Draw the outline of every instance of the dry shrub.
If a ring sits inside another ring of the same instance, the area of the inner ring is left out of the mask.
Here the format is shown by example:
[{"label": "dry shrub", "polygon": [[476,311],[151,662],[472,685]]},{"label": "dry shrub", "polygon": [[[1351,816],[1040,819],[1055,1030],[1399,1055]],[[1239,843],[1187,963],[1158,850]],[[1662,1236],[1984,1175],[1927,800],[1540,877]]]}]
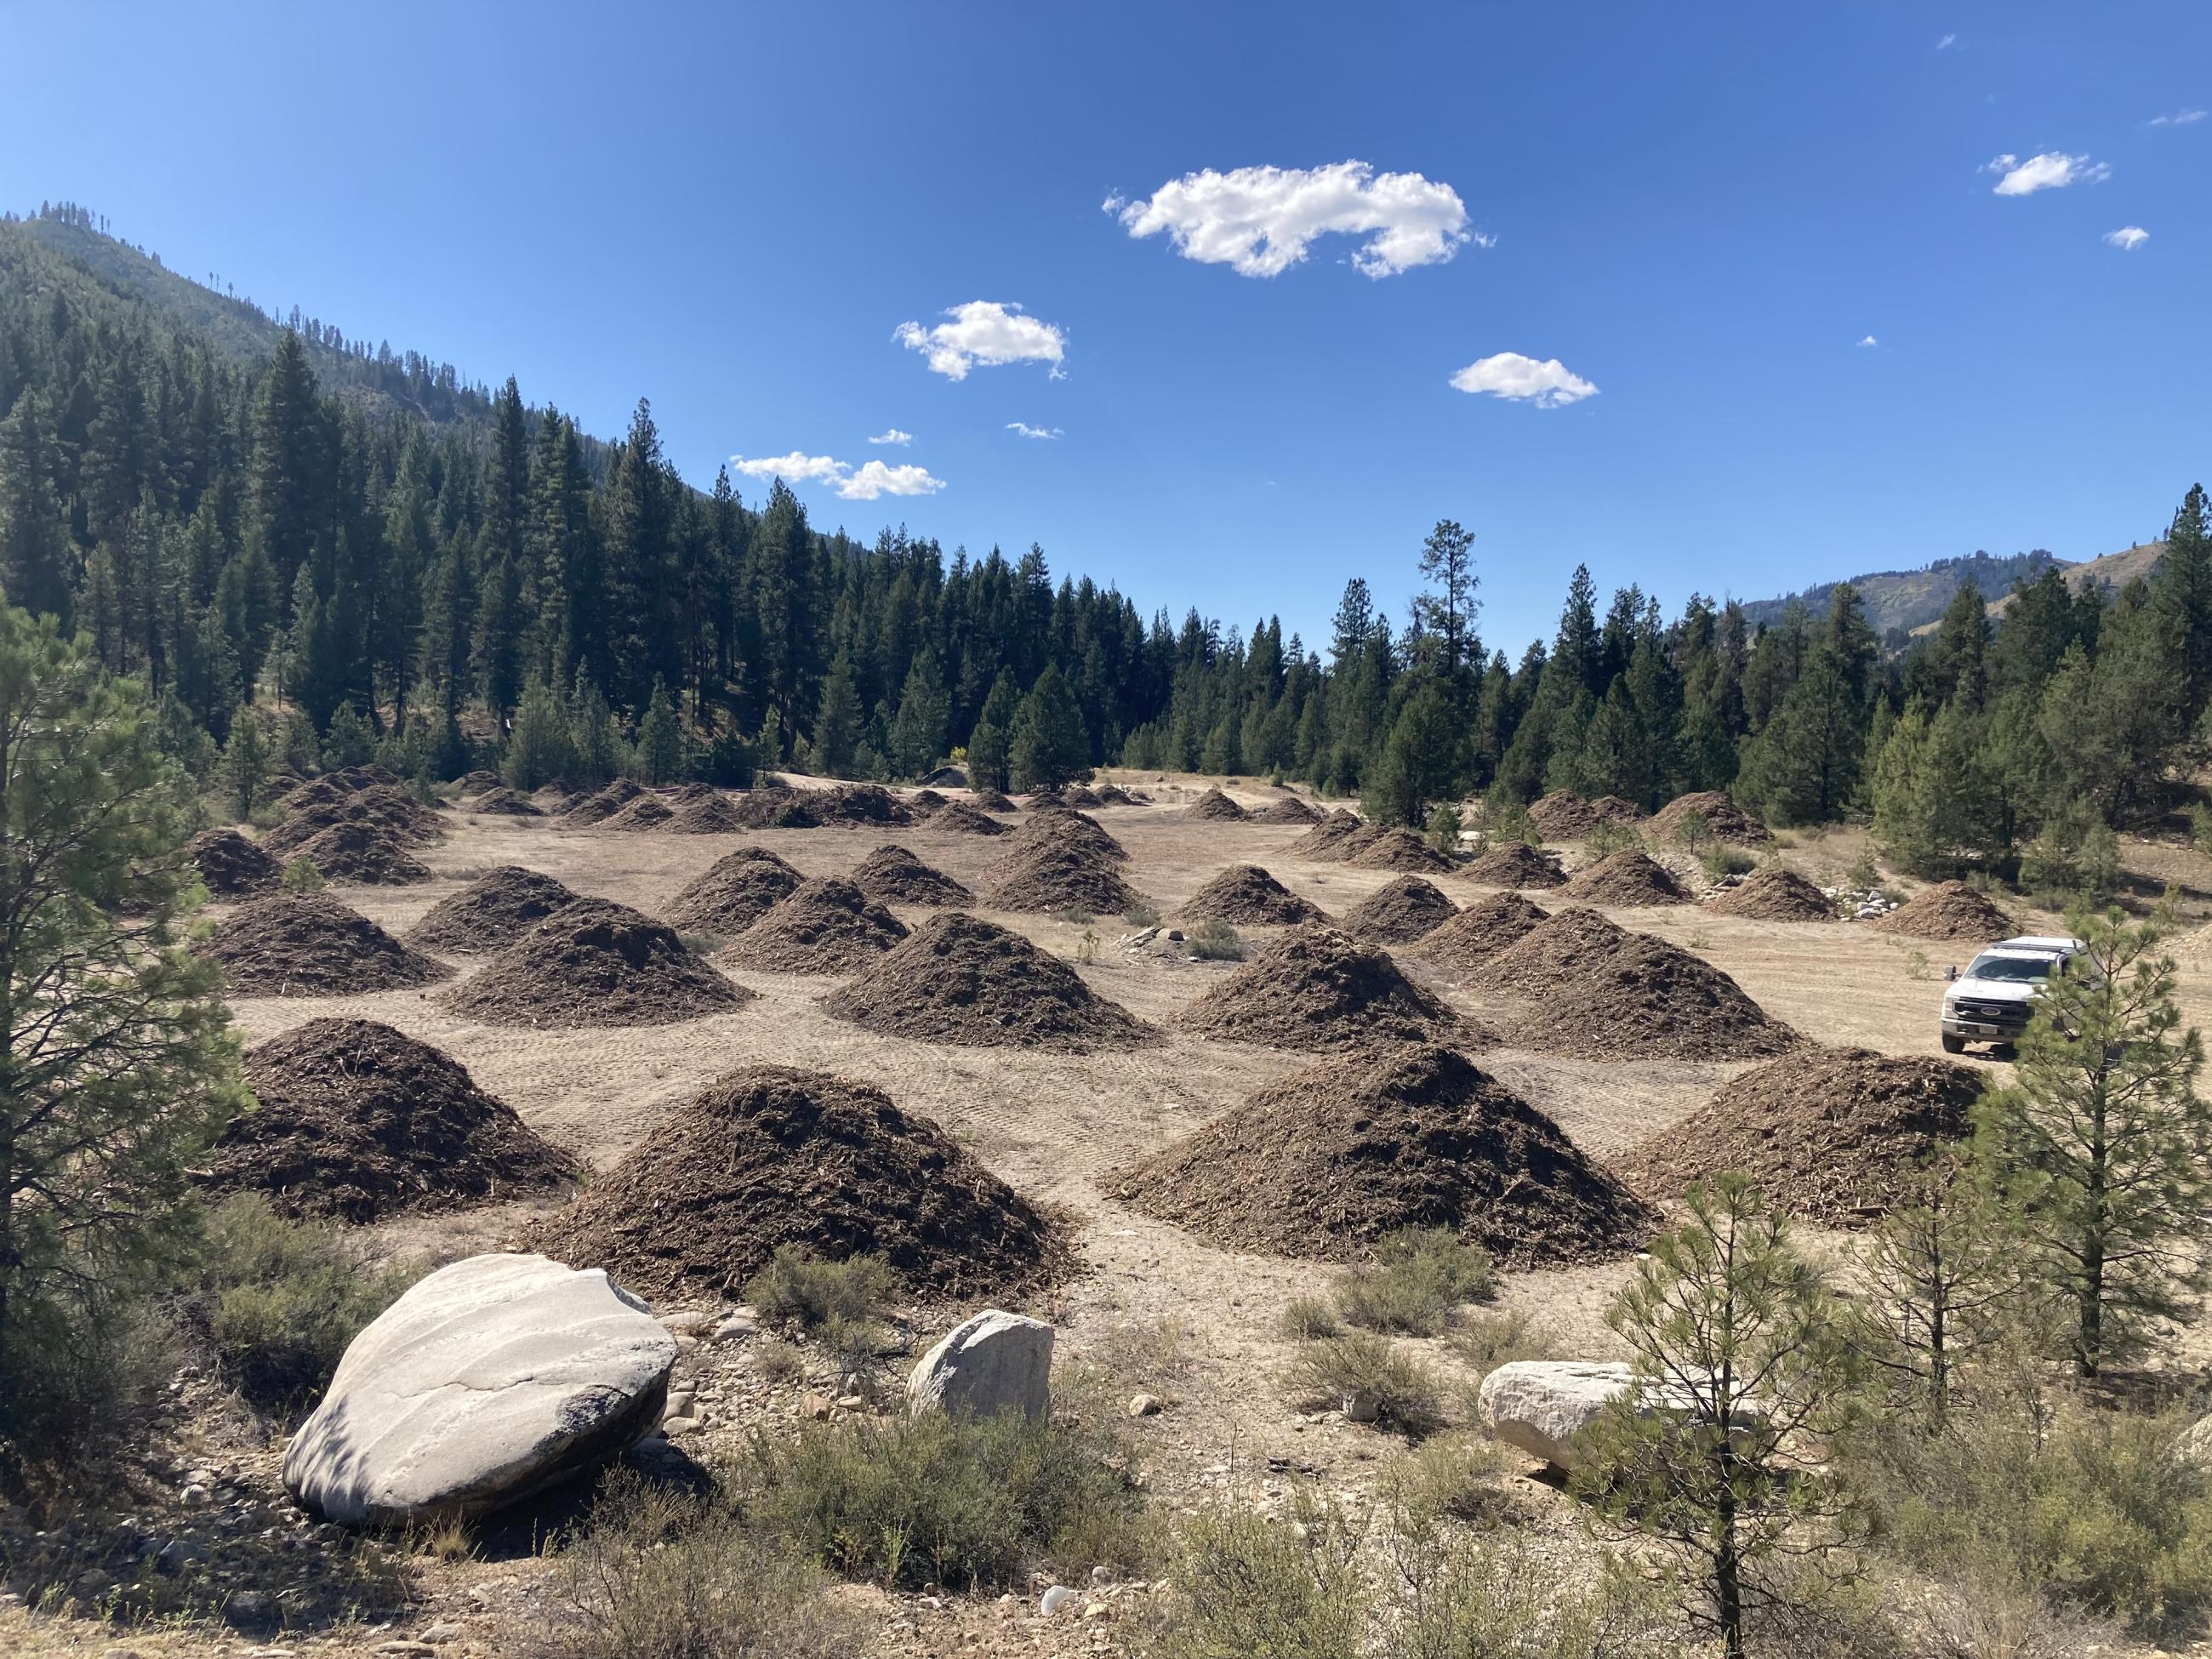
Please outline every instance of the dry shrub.
[{"label": "dry shrub", "polygon": [[1352,1268],[1340,1283],[1334,1296],[1338,1311],[1348,1323],[1374,1331],[1419,1336],[1437,1335],[1447,1327],[1459,1306],[1488,1294],[1492,1286],[1492,1262],[1488,1252],[1463,1243],[1450,1229],[1406,1227],[1378,1239],[1372,1264]]},{"label": "dry shrub", "polygon": [[1433,1370],[1419,1358],[1401,1351],[1388,1339],[1364,1331],[1349,1330],[1306,1343],[1295,1355],[1286,1379],[1292,1390],[1310,1408],[1346,1409],[1358,1401],[1371,1405],[1376,1424],[1417,1440],[1443,1427],[1443,1390]]}]

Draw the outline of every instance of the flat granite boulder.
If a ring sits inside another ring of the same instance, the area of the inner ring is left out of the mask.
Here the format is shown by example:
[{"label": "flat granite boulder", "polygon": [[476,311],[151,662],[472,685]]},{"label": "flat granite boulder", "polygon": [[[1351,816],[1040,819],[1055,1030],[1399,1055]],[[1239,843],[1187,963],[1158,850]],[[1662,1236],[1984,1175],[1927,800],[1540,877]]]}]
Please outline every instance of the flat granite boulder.
[{"label": "flat granite boulder", "polygon": [[1518,1361],[1499,1365],[1485,1377],[1478,1394],[1477,1415],[1491,1437],[1565,1470],[1572,1470],[1577,1459],[1575,1441],[1613,1399],[1629,1391],[1633,1379],[1628,1364],[1569,1361]]},{"label": "flat granite boulder", "polygon": [[938,1410],[980,1419],[1012,1409],[1036,1419],[1049,1412],[1049,1372],[1055,1334],[1050,1324],[1000,1310],[988,1310],[969,1319],[941,1340],[920,1360],[910,1376],[908,1391],[909,1412]]},{"label": "flat granite boulder", "polygon": [[282,1470],[286,1488],[312,1511],[345,1525],[399,1525],[483,1515],[611,1461],[659,1426],[678,1346],[645,1305],[596,1269],[579,1271],[536,1255],[487,1254],[457,1262],[424,1278],[357,1335],[341,1360],[325,1398],[289,1443]]}]

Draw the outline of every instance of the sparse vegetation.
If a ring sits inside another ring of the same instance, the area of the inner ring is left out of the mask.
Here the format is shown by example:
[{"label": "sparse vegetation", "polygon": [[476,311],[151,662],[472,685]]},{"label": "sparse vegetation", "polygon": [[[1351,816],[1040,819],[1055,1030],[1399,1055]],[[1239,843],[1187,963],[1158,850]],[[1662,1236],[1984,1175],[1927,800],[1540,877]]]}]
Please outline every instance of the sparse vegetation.
[{"label": "sparse vegetation", "polygon": [[1341,1324],[1333,1303],[1324,1297],[1305,1296],[1292,1298],[1285,1307],[1282,1323],[1285,1334],[1297,1339],[1308,1340],[1333,1336],[1341,1329]]},{"label": "sparse vegetation", "polygon": [[1189,953],[1194,959],[1213,961],[1244,961],[1249,953],[1243,940],[1235,927],[1224,921],[1214,918],[1200,921],[1188,931],[1187,939]]},{"label": "sparse vegetation", "polygon": [[1406,1229],[1377,1241],[1372,1263],[1354,1267],[1345,1275],[1334,1293],[1337,1310],[1348,1323],[1374,1331],[1422,1336],[1435,1335],[1443,1330],[1460,1306],[1490,1293],[1493,1266],[1486,1252],[1462,1243],[1449,1229]]},{"label": "sparse vegetation", "polygon": [[315,860],[302,854],[292,859],[283,868],[280,878],[281,890],[295,895],[319,893],[326,888],[327,883]]},{"label": "sparse vegetation", "polygon": [[1371,1421],[1417,1440],[1443,1425],[1442,1385],[1430,1365],[1384,1337],[1363,1330],[1346,1330],[1304,1343],[1293,1358],[1288,1380],[1293,1392],[1312,1409],[1338,1409],[1354,1420]]}]

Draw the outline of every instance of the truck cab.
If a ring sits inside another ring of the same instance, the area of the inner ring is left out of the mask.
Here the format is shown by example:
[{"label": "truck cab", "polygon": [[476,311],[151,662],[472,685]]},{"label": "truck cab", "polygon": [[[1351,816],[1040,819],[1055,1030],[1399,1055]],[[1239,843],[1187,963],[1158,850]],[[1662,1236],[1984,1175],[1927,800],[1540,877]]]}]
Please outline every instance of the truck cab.
[{"label": "truck cab", "polygon": [[2034,1001],[2054,971],[2082,948],[2080,940],[2053,936],[2021,936],[1990,944],[1975,956],[1962,974],[1955,970],[1943,996],[1940,1040],[1946,1053],[1962,1053],[1969,1042],[1985,1042],[2006,1048],[2015,1043],[2028,1025]]}]

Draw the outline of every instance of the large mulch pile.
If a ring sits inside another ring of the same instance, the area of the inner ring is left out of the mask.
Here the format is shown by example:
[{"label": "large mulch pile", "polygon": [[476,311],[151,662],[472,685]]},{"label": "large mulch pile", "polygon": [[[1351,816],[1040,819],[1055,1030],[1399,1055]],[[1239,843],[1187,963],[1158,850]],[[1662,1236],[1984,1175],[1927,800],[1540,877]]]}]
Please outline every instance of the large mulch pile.
[{"label": "large mulch pile", "polygon": [[732,834],[740,832],[744,826],[735,807],[720,793],[713,792],[678,806],[664,827],[671,832],[683,834]]},{"label": "large mulch pile", "polygon": [[888,845],[877,848],[853,869],[850,878],[864,895],[879,903],[938,907],[953,907],[971,902],[974,896],[964,884],[925,863],[903,846]]},{"label": "large mulch pile", "polygon": [[1778,866],[1767,866],[1752,872],[1737,884],[1708,899],[1706,907],[1717,913],[1760,920],[1822,921],[1836,920],[1836,904],[1808,878]]},{"label": "large mulch pile", "polygon": [[1447,1005],[1409,981],[1386,951],[1359,945],[1333,927],[1308,923],[1276,938],[1239,969],[1182,1011],[1175,1021],[1180,1028],[1202,1035],[1295,1050],[1331,1052],[1407,1042],[1445,1042],[1471,1045],[1492,1041],[1490,1035],[1462,1021]]},{"label": "large mulch pile", "polygon": [[1018,810],[1015,803],[1000,790],[987,787],[972,790],[969,805],[980,811],[995,813],[1010,813]]},{"label": "large mulch pile", "polygon": [[1547,841],[1582,840],[1599,822],[1589,802],[1570,791],[1556,790],[1534,801],[1528,808],[1529,817]]},{"label": "large mulch pile", "polygon": [[927,1117],[906,1114],[879,1090],[849,1078],[781,1066],[752,1066],[726,1073],[674,1109],[639,1147],[567,1207],[527,1229],[526,1245],[577,1267],[603,1267],[628,1287],[653,1297],[693,1291],[734,1299],[781,1246],[801,1246],[828,1260],[878,1254],[913,1291],[962,1301],[1037,1285],[1068,1271],[1073,1260],[1048,1221]]},{"label": "large mulch pile", "polygon": [[1365,869],[1442,873],[1457,870],[1455,861],[1402,826],[1389,828],[1354,851],[1347,860],[1352,866]]},{"label": "large mulch pile", "polygon": [[358,994],[426,985],[451,976],[453,969],[405,945],[370,920],[327,895],[278,894],[249,901],[217,924],[198,949],[221,965],[228,988],[239,995],[309,996]]},{"label": "large mulch pile", "polygon": [[1094,819],[1077,812],[1061,811],[1024,820],[1013,833],[1013,837],[994,866],[986,868],[987,876],[997,869],[1012,867],[1012,861],[1031,848],[1071,847],[1106,862],[1122,863],[1129,857],[1121,842]]},{"label": "large mulch pile", "polygon": [[1414,953],[1444,968],[1468,973],[1484,969],[1497,955],[1513,945],[1550,918],[1548,913],[1516,891],[1509,890],[1491,895],[1464,908],[1421,939]]},{"label": "large mulch pile", "polygon": [[927,818],[928,824],[935,830],[957,834],[987,836],[994,836],[1007,833],[1006,826],[964,802],[952,801]]},{"label": "large mulch pile", "polygon": [[1962,881],[1950,881],[1927,887],[1904,904],[1869,924],[1878,931],[1939,941],[1980,944],[2010,936],[2016,929],[2013,919],[1984,894]]},{"label": "large mulch pile", "polygon": [[1210,788],[1188,809],[1188,817],[1199,819],[1229,821],[1244,821],[1249,815],[1244,808],[1218,788]]},{"label": "large mulch pile", "polygon": [[1291,842],[1287,851],[1316,860],[1334,860],[1340,856],[1340,849],[1346,840],[1366,826],[1358,816],[1340,806],[1316,822],[1308,833]]},{"label": "large mulch pile", "polygon": [[427,845],[444,838],[444,825],[437,812],[401,787],[375,782],[349,791],[325,777],[299,787],[284,798],[288,815],[262,837],[262,845],[271,853],[290,855],[324,830],[338,824],[357,824],[377,830],[404,846]]},{"label": "large mulch pile", "polygon": [[950,804],[948,798],[935,789],[924,787],[908,798],[906,803],[908,811],[916,822],[927,821]]},{"label": "large mulch pile", "polygon": [[437,902],[406,935],[407,941],[416,947],[453,954],[488,953],[506,948],[537,922],[576,902],[578,896],[555,878],[517,866],[502,866],[489,870],[466,886]]},{"label": "large mulch pile", "polygon": [[275,891],[281,878],[282,865],[258,844],[233,829],[210,829],[192,836],[184,852],[211,897],[219,898],[244,896]]},{"label": "large mulch pile", "polygon": [[680,928],[725,936],[743,933],[800,884],[803,878],[794,867],[774,853],[763,848],[744,848],[724,856],[667,902],[661,914]]},{"label": "large mulch pile", "polygon": [[933,917],[888,953],[869,964],[821,1005],[831,1014],[879,1033],[962,1046],[1005,1046],[1080,1052],[1148,1041],[1155,1031],[1116,1004],[1096,995],[1073,969],[1020,935],[963,912]]},{"label": "large mulch pile", "polygon": [[1267,871],[1252,864],[1229,866],[1201,885],[1181,908],[1180,915],[1192,921],[1217,920],[1232,924],[1252,926],[1287,926],[1325,918],[1316,907],[1284,887]]},{"label": "large mulch pile", "polygon": [[1391,829],[1380,823],[1362,822],[1335,842],[1333,849],[1316,856],[1348,863],[1356,862],[1359,854],[1391,835]]},{"label": "large mulch pile", "polygon": [[1459,873],[1475,884],[1507,889],[1549,889],[1562,886],[1567,878],[1557,858],[1516,839],[1497,842],[1463,867]]},{"label": "large mulch pile", "polygon": [[[987,905],[1001,910],[1048,914],[1070,909],[1097,914],[1118,915],[1150,902],[1123,879],[1107,857],[1076,841],[1036,840],[993,864],[986,873],[991,882],[983,896]],[[1070,814],[1057,814],[1048,823],[1085,822]]]},{"label": "large mulch pile", "polygon": [[286,1216],[330,1216],[363,1224],[398,1213],[557,1192],[580,1177],[577,1161],[526,1127],[512,1109],[477,1087],[465,1067],[437,1049],[379,1022],[319,1018],[250,1049],[244,1055],[243,1075],[259,1105],[234,1117],[206,1161],[203,1183],[214,1192],[258,1191]]},{"label": "large mulch pile", "polygon": [[868,898],[854,883],[831,876],[806,881],[775,905],[730,945],[724,957],[732,963],[764,970],[799,974],[842,974],[850,972],[885,952],[907,936],[908,929],[886,908]]},{"label": "large mulch pile", "polygon": [[1417,875],[1406,875],[1384,885],[1345,914],[1340,925],[1343,931],[1353,939],[1371,945],[1403,945],[1416,942],[1455,918],[1459,912],[1451,899],[1432,884]]},{"label": "large mulch pile", "polygon": [[817,809],[820,796],[828,792],[799,791],[784,786],[757,785],[738,797],[732,805],[743,826],[748,829],[791,828],[800,829],[818,827],[823,821]]},{"label": "large mulch pile", "polygon": [[1626,908],[1690,903],[1690,896],[1669,871],[1639,849],[1630,848],[1612,854],[1577,872],[1559,890],[1561,898],[1583,902]]},{"label": "large mulch pile", "polygon": [[558,822],[568,828],[592,827],[613,817],[646,793],[640,787],[626,779],[617,779],[599,790],[568,805],[560,813]]},{"label": "large mulch pile", "polygon": [[1402,1227],[1448,1228],[1514,1267],[1548,1267],[1596,1260],[1634,1249],[1650,1237],[1657,1217],[1610,1173],[1585,1157],[1552,1119],[1448,1047],[1425,1045],[1328,1060],[1266,1087],[1202,1129],[1100,1182],[1106,1194],[1228,1249],[1326,1261],[1358,1261],[1382,1237]]},{"label": "large mulch pile", "polygon": [[478,815],[533,817],[544,816],[541,808],[525,797],[502,786],[489,789],[469,801],[467,811]]},{"label": "large mulch pile", "polygon": [[618,811],[603,820],[599,827],[611,831],[627,832],[642,832],[659,830],[674,817],[675,811],[654,795],[647,793],[638,797]]},{"label": "large mulch pile", "polygon": [[1254,822],[1271,825],[1310,825],[1322,821],[1323,814],[1316,807],[1301,797],[1291,795],[1279,799],[1251,816]]},{"label": "large mulch pile", "polygon": [[826,825],[907,825],[914,822],[913,815],[905,802],[878,784],[845,784],[818,793],[812,806],[820,823]]},{"label": "large mulch pile", "polygon": [[1692,817],[1703,817],[1709,837],[1723,843],[1742,847],[1762,847],[1772,840],[1771,832],[1761,820],[1739,805],[1732,796],[1723,791],[1703,791],[1684,794],[1668,804],[1651,817],[1646,831],[1654,840],[1679,841]]},{"label": "large mulch pile", "polygon": [[331,823],[297,847],[292,859],[310,860],[324,878],[330,882],[364,885],[413,885],[433,880],[433,872],[410,854],[391,832],[366,822],[343,821]]},{"label": "large mulch pile", "polygon": [[1526,1016],[1511,1028],[1515,1040],[1528,1047],[1590,1060],[1737,1060],[1775,1055],[1796,1047],[1799,1040],[1792,1029],[1771,1018],[1725,974],[1692,953],[1649,934],[1626,931],[1592,910],[1571,907],[1559,911],[1492,959],[1475,975],[1480,982],[1522,1002]]},{"label": "large mulch pile", "polygon": [[1019,809],[1033,812],[1056,810],[1066,810],[1069,805],[1062,790],[1048,787],[1028,792]]},{"label": "large mulch pile", "polygon": [[630,1026],[667,1024],[732,1010],[753,999],[754,994],[734,984],[685,946],[671,926],[603,898],[583,898],[535,924],[451,995],[453,1010],[492,1024],[539,1028]]},{"label": "large mulch pile", "polygon": [[1706,1109],[1632,1150],[1620,1164],[1620,1172],[1638,1190],[1656,1198],[1679,1197],[1694,1182],[1732,1169],[1748,1173],[1766,1196],[1791,1213],[1820,1224],[1842,1228],[1867,1226],[1895,1206],[1916,1164],[1970,1132],[1969,1114],[1984,1087],[1984,1075],[1974,1068],[1933,1058],[1899,1058],[1857,1048],[1810,1048],[1739,1075],[1723,1085]]}]

